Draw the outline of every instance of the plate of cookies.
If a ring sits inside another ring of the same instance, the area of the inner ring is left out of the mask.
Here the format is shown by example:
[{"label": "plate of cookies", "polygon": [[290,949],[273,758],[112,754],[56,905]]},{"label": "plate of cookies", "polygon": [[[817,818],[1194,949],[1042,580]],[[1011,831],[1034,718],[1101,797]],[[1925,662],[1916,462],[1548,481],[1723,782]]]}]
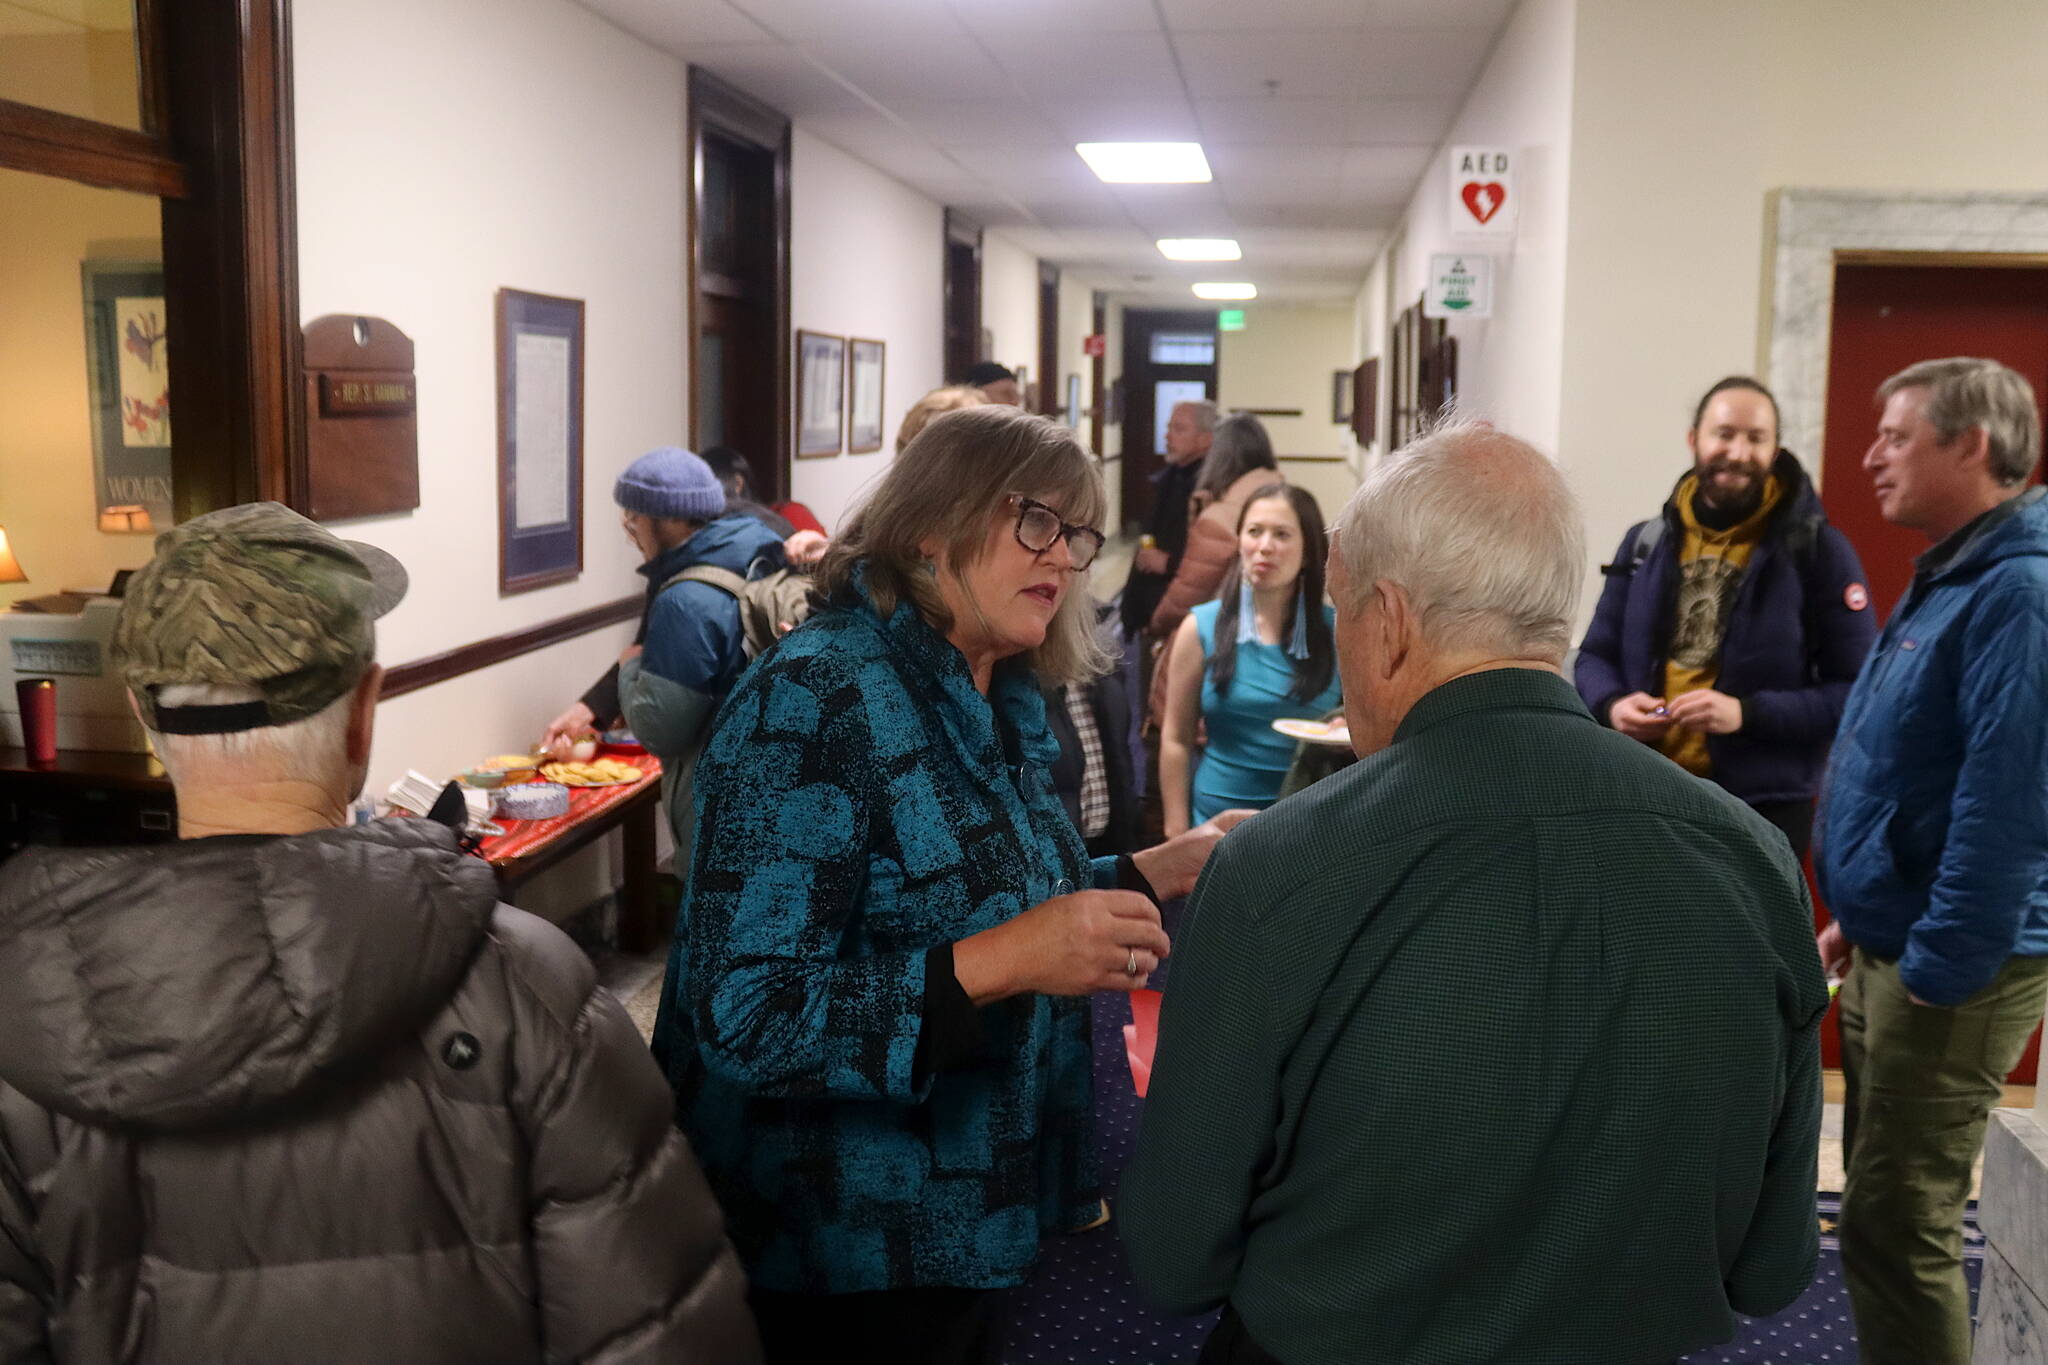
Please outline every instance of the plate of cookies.
[{"label": "plate of cookies", "polygon": [[578,788],[605,787],[639,782],[644,775],[642,769],[616,758],[597,758],[587,761],[559,761],[541,764],[540,775],[544,780]]}]

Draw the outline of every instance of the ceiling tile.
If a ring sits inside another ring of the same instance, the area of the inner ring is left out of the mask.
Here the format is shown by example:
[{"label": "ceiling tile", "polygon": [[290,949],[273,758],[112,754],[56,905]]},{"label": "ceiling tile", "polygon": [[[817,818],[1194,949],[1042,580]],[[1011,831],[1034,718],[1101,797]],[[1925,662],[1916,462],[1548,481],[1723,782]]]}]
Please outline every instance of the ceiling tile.
[{"label": "ceiling tile", "polygon": [[1499,29],[1513,8],[1515,0],[1354,0],[1369,27],[1448,28],[1482,29],[1491,32]]},{"label": "ceiling tile", "polygon": [[1061,33],[1158,32],[1159,24],[1151,0],[1032,0],[1027,14],[1015,0],[946,0],[959,23],[993,44],[1007,44],[1024,21],[1044,31]]},{"label": "ceiling tile", "polygon": [[695,59],[691,48],[707,45],[772,41],[773,36],[722,0],[583,0],[589,9],[648,42],[685,58]]},{"label": "ceiling tile", "polygon": [[865,111],[871,107],[845,85],[807,61],[795,50],[781,43],[708,47],[693,52],[690,60],[795,120]]},{"label": "ceiling tile", "polygon": [[964,32],[943,0],[805,0],[726,0],[733,7],[776,36],[794,42],[851,39],[882,52],[901,39],[936,36],[959,36]]},{"label": "ceiling tile", "polygon": [[1072,148],[1063,143],[1032,145],[949,145],[946,151],[957,160],[1001,182],[1050,189],[1090,190],[1102,184]]},{"label": "ceiling tile", "polygon": [[1223,197],[1233,209],[1242,206],[1288,204],[1326,204],[1334,198],[1338,182],[1335,177],[1323,178],[1289,175],[1285,176],[1241,176],[1228,179],[1222,183]]},{"label": "ceiling tile", "polygon": [[1031,102],[1018,98],[1005,98],[991,94],[989,98],[974,100],[897,99],[886,102],[891,111],[942,145],[983,145],[1058,142],[1067,145],[1058,128]]},{"label": "ceiling tile", "polygon": [[1383,210],[1368,206],[1329,204],[1308,206],[1288,205],[1250,205],[1234,210],[1234,216],[1247,227],[1313,229],[1353,229],[1390,227],[1398,217],[1400,204]]},{"label": "ceiling tile", "polygon": [[1208,150],[1208,158],[1218,178],[1227,185],[1233,178],[1244,175],[1270,177],[1290,175],[1335,177],[1343,173],[1347,158],[1354,149],[1332,145],[1297,145],[1281,148],[1220,144]]},{"label": "ceiling tile", "polygon": [[803,122],[806,130],[901,180],[967,177],[973,168],[960,165],[920,135],[905,130],[878,113],[866,112],[808,119]]},{"label": "ceiling tile", "polygon": [[1072,142],[1095,141],[1202,140],[1202,129],[1185,100],[1177,94],[1170,100],[1137,101],[1117,95],[1097,97],[1089,95],[1067,96],[1046,105],[1045,113]]},{"label": "ceiling tile", "polygon": [[1460,98],[1475,80],[1492,41],[1490,33],[1480,30],[1401,30],[1375,29],[1365,34],[1356,48],[1359,60],[1354,70],[1354,89],[1363,88],[1377,97],[1397,98],[1448,93]]},{"label": "ceiling tile", "polygon": [[1369,14],[1361,0],[1262,0],[1254,5],[1243,0],[1160,0],[1169,28],[1176,33],[1210,30],[1356,29],[1363,27]]},{"label": "ceiling tile", "polygon": [[1347,141],[1355,143],[1437,144],[1447,136],[1461,101],[1457,91],[1430,99],[1402,100],[1367,99],[1356,102],[1349,111]]},{"label": "ceiling tile", "polygon": [[1113,33],[1092,35],[1084,41],[1034,31],[1010,36],[991,50],[1027,96],[1047,103],[1111,91],[1124,100],[1180,102],[1183,97],[1180,79],[1163,33]]},{"label": "ceiling tile", "polygon": [[911,32],[890,35],[887,42],[806,44],[803,51],[819,66],[832,70],[884,104],[897,99],[969,100],[992,94],[1012,98],[1015,93],[1009,81],[976,40],[965,35]]},{"label": "ceiling tile", "polygon": [[1362,45],[1371,39],[1352,32],[1329,30],[1180,34],[1173,39],[1191,89],[1203,98],[1248,98],[1255,97],[1304,98],[1326,97],[1355,98],[1359,89]]},{"label": "ceiling tile", "polygon": [[1207,143],[1249,145],[1329,144],[1347,127],[1350,117],[1350,103],[1340,99],[1294,99],[1261,97],[1252,99],[1197,99],[1195,108]]},{"label": "ceiling tile", "polygon": [[1419,178],[1435,154],[1435,144],[1352,147],[1345,152],[1339,174],[1347,178],[1367,180],[1404,179],[1411,181]]}]

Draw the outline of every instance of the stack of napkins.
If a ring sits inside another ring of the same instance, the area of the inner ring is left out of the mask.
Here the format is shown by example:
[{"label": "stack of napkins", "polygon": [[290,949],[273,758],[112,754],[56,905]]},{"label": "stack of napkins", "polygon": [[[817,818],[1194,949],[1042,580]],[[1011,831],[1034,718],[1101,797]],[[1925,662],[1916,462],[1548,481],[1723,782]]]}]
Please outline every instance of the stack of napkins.
[{"label": "stack of napkins", "polygon": [[[390,786],[387,796],[391,805],[421,816],[427,815],[447,783],[435,780],[416,770],[408,770],[405,776]],[[473,834],[488,834],[498,832],[489,822],[492,800],[490,792],[461,785],[460,790],[465,801],[468,831]]]}]

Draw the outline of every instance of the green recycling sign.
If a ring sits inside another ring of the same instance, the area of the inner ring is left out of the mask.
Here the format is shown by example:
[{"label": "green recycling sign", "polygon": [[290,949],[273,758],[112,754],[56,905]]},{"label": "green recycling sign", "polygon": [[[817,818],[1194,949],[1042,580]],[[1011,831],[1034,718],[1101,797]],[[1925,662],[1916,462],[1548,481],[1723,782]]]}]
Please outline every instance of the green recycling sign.
[{"label": "green recycling sign", "polygon": [[1493,305],[1493,256],[1476,253],[1431,254],[1429,276],[1424,305],[1424,316],[1431,318],[1491,318]]}]

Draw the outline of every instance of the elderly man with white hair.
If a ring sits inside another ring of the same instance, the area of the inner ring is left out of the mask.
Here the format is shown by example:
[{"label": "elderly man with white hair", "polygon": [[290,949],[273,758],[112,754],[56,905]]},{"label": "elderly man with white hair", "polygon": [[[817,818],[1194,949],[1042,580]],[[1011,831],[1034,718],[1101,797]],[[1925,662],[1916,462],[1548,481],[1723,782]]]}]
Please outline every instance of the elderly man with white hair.
[{"label": "elderly man with white hair", "polygon": [[1775,1314],[1805,1290],[1816,1263],[1815,1170],[1821,1099],[1816,1030],[1829,998],[1811,946],[1810,902],[1785,839],[1739,801],[1595,722],[1561,672],[1582,576],[1583,534],[1577,504],[1553,464],[1521,440],[1470,424],[1429,434],[1369,476],[1341,513],[1329,575],[1347,714],[1361,762],[1248,821],[1218,850],[1196,893],[1175,957],[1137,1155],[1121,1187],[1122,1230],[1140,1288],[1180,1312],[1225,1306],[1204,1362],[1511,1362],[1666,1362],[1733,1335],[1733,1312]]},{"label": "elderly man with white hair", "polygon": [[411,1365],[658,1361],[757,1363],[761,1356],[739,1264],[701,1170],[669,1119],[668,1091],[625,1012],[565,934],[497,900],[493,873],[432,819],[344,820],[364,781],[382,672],[374,660],[374,623],[405,595],[403,567],[272,502],[207,512],[165,533],[127,590],[110,652],[177,790],[181,842],[159,846],[28,849],[0,868],[0,1248],[0,1361],[406,1362]]}]

